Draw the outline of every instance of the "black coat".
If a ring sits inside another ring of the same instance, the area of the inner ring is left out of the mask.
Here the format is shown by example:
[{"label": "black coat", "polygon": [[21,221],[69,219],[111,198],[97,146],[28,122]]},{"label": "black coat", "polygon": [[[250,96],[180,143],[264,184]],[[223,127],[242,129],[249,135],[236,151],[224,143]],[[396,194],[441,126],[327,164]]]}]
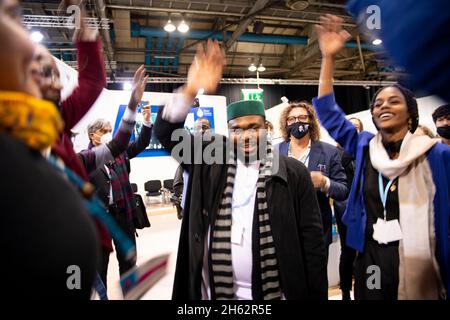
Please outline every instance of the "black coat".
[{"label": "black coat", "polygon": [[[278,172],[270,177],[267,184],[267,199],[272,230],[279,268],[281,289],[286,299],[327,299],[327,265],[321,218],[315,191],[307,168],[296,160],[281,156]],[[188,165],[182,163],[183,167],[189,172],[189,176],[184,215],[181,229],[173,293],[173,298],[177,300],[201,299],[202,268],[205,244],[204,242],[209,226],[213,226],[225,185],[227,172],[227,164],[200,164]],[[172,131],[183,127],[182,123],[172,124],[162,119],[160,109],[154,128],[155,134],[164,147],[171,151],[178,142],[171,141]],[[223,137],[216,136],[215,141],[229,142]]]},{"label": "black coat", "polygon": [[[8,293],[9,299],[43,300],[66,299],[89,299],[96,272],[99,245],[95,226],[84,205],[82,197],[76,189],[37,152],[29,149],[21,142],[0,131],[0,147],[2,151],[0,166],[4,169],[0,182],[0,243],[2,250],[2,263],[0,267],[1,274],[5,275],[2,280],[2,285]],[[81,276],[80,289],[70,290],[66,283],[76,283],[76,274]]]}]

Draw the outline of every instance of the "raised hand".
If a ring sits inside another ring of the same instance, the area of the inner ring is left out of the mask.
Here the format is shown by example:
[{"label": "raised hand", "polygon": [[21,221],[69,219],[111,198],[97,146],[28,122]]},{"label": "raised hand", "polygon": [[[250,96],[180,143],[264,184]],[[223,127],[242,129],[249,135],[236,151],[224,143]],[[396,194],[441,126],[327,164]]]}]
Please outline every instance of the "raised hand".
[{"label": "raised hand", "polygon": [[[79,7],[81,16],[79,20],[80,24],[81,25],[77,25],[75,31],[73,35],[73,42],[81,41],[86,42],[95,42],[98,36],[98,29],[90,28],[85,21],[86,16],[86,12],[82,3],[82,0],[64,0],[65,9],[72,5],[75,5]],[[77,19],[76,17],[75,23],[77,23]]]},{"label": "raised hand", "polygon": [[208,40],[206,47],[206,51],[201,43],[197,48],[197,52],[194,60],[190,67],[188,74],[188,81],[183,91],[193,99],[201,88],[205,89],[205,93],[214,93],[222,77],[223,68],[226,63],[225,55],[224,51],[220,48],[219,43],[215,41]]},{"label": "raised hand", "polygon": [[330,57],[334,58],[338,52],[340,52],[344,46],[345,43],[351,36],[347,31],[342,28],[343,19],[339,17],[332,15],[328,14],[321,17],[321,24],[315,26],[318,37],[319,46],[323,57]]},{"label": "raised hand", "polygon": [[141,102],[148,78],[149,77],[144,75],[146,71],[144,65],[141,65],[136,71],[134,75],[133,82],[132,92],[129,104],[129,108],[130,108],[134,111],[137,107],[140,102]]}]

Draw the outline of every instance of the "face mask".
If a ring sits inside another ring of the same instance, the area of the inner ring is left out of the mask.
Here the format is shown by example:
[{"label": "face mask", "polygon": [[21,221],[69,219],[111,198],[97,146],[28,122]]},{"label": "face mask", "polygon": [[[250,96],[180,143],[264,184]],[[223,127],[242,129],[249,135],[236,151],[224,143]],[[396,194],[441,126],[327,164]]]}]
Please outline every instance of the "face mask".
[{"label": "face mask", "polygon": [[287,132],[291,135],[298,139],[300,139],[302,138],[308,133],[309,129],[309,124],[305,122],[297,122],[287,126]]},{"label": "face mask", "polygon": [[107,133],[101,136],[103,137],[100,138],[100,142],[101,144],[105,144],[109,143],[112,139],[113,138],[111,133]]},{"label": "face mask", "polygon": [[439,127],[437,128],[437,132],[439,136],[445,139],[450,139],[450,127],[449,125],[445,125],[447,126]]}]

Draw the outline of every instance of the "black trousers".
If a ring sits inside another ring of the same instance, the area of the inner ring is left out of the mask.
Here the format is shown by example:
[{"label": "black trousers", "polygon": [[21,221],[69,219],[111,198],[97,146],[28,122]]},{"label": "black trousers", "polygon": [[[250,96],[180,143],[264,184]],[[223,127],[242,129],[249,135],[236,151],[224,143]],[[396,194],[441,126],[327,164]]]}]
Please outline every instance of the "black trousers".
[{"label": "black trousers", "polygon": [[[132,221],[128,221],[125,211],[118,208],[114,206],[111,206],[107,209],[115,221],[118,225],[130,239],[136,247],[135,228]],[[119,272],[121,276],[136,265],[136,260],[131,261],[126,259],[124,255],[118,249],[118,245],[114,239],[113,239],[116,255],[119,265]],[[99,273],[101,279],[107,288],[107,275],[109,260],[110,252],[103,252],[101,262]]]},{"label": "black trousers", "polygon": [[345,241],[346,237],[346,232],[347,230],[345,225],[342,221],[340,216],[336,214],[336,220],[338,227],[339,234],[341,247],[341,252],[339,265],[340,287],[342,291],[352,291],[352,281],[354,269],[354,264],[356,257],[356,251],[346,245]]}]

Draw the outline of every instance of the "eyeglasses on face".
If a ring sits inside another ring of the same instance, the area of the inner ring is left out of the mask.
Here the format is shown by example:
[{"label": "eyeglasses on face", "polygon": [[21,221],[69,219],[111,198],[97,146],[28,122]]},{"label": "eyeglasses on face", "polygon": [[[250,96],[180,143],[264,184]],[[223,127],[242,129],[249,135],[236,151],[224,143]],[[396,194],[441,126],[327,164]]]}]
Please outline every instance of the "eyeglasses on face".
[{"label": "eyeglasses on face", "polygon": [[310,116],[308,115],[301,115],[297,116],[293,116],[287,117],[287,123],[290,124],[298,122],[306,122],[308,121]]}]

